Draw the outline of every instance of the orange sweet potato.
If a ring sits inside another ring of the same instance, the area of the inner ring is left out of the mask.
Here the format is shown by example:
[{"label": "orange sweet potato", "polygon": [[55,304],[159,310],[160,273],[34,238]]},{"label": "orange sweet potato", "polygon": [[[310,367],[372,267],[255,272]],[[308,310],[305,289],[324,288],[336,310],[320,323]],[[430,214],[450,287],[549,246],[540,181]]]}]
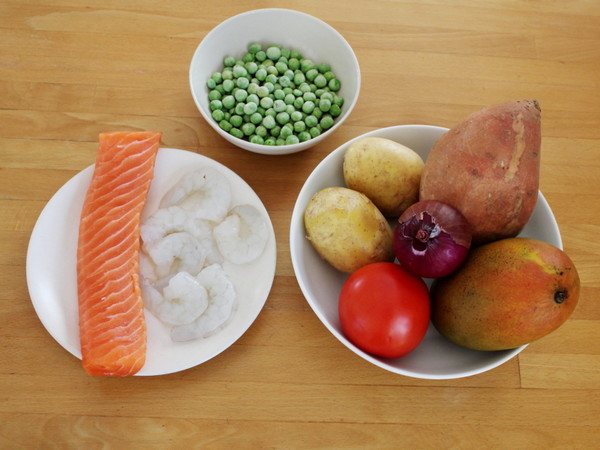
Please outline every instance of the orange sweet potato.
[{"label": "orange sweet potato", "polygon": [[420,185],[420,200],[433,199],[447,203],[460,210],[472,226],[474,244],[480,244],[503,238],[517,236],[529,219],[535,206],[538,194],[541,141],[541,111],[537,100],[525,100],[492,105],[472,114],[442,136],[432,148],[426,162]]}]

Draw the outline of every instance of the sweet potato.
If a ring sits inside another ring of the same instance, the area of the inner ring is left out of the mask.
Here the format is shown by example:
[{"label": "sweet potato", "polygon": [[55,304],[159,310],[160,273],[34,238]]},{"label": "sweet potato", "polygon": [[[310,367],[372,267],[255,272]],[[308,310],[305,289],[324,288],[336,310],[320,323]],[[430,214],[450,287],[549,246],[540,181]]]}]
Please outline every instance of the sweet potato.
[{"label": "sweet potato", "polygon": [[460,210],[472,226],[473,244],[480,244],[503,238],[516,236],[528,221],[536,204],[538,194],[541,140],[541,111],[537,100],[525,100],[492,105],[472,114],[446,133],[436,142],[426,160],[420,186],[420,200],[435,199],[449,204]]}]

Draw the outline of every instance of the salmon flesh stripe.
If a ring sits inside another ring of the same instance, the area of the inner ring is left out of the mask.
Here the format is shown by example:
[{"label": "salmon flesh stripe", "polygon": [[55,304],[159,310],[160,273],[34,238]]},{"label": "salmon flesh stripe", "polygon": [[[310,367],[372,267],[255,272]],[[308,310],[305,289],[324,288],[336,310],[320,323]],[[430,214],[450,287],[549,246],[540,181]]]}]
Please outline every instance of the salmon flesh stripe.
[{"label": "salmon flesh stripe", "polygon": [[144,366],[146,357],[146,326],[139,280],[140,219],[152,178],[161,136],[161,132],[143,131],[139,132],[112,132],[100,134],[98,152],[91,182],[86,194],[80,221],[77,254],[77,274],[80,340],[83,366],[88,374],[98,376],[123,376],[134,375]]}]

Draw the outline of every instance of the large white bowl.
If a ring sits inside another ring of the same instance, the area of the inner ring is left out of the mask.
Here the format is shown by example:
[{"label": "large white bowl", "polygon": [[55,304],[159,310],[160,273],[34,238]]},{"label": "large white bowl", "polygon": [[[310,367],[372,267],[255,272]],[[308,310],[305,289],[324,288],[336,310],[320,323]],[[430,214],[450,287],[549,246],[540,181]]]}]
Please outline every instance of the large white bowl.
[{"label": "large white bowl", "polygon": [[[189,71],[189,81],[193,98],[201,114],[214,130],[234,145],[253,152],[271,155],[280,155],[298,152],[315,145],[333,133],[345,120],[354,108],[360,92],[361,79],[359,63],[351,47],[341,34],[323,21],[305,13],[286,9],[270,8],[249,11],[229,18],[210,31],[201,42],[193,55]],[[316,63],[328,63],[336,76],[341,82],[341,88],[338,94],[345,99],[342,111],[331,128],[315,138],[297,144],[277,146],[258,145],[235,137],[221,129],[211,116],[209,107],[207,81],[214,72],[222,71],[224,57],[228,56],[241,57],[246,52],[248,44],[256,42],[266,45],[275,44],[297,50],[305,57]]]},{"label": "large white bowl", "polygon": [[[431,324],[423,341],[412,353],[397,359],[386,359],[377,357],[360,350],[345,337],[341,329],[338,314],[338,296],[347,275],[338,271],[321,259],[305,236],[303,216],[307,203],[316,192],[328,186],[344,186],[342,163],[345,151],[353,140],[368,136],[384,137],[401,143],[416,151],[425,160],[432,146],[447,129],[433,126],[417,125],[405,125],[379,129],[359,136],[339,147],[322,160],[307,179],[298,196],[291,219],[290,244],[292,263],[300,287],[308,302],[318,317],[334,336],[347,347],[362,358],[389,371],[411,377],[427,379],[451,379],[475,375],[497,367],[521,352],[526,346],[508,350],[489,352],[470,350],[453,344],[440,335]],[[540,192],[536,207],[528,223],[520,235],[543,240],[562,249],[562,243],[558,227],[549,205]]]}]

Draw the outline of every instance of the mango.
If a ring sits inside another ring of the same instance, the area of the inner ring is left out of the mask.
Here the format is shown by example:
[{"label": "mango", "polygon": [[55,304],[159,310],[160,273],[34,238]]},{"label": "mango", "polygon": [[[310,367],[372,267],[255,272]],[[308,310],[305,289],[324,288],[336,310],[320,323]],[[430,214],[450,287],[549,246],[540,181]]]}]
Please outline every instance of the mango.
[{"label": "mango", "polygon": [[443,135],[433,146],[426,160],[421,180],[419,196],[420,200],[436,200],[449,204],[459,210],[471,224],[473,233],[473,244],[477,245],[504,238],[517,236],[529,219],[537,202],[539,182],[541,140],[541,113],[539,103],[533,99],[492,105],[471,114]]},{"label": "mango", "polygon": [[432,323],[441,334],[451,341],[461,346],[477,350],[501,350],[514,348],[538,340],[560,327],[571,315],[578,301],[580,290],[580,281],[578,273],[572,261],[565,252],[545,242],[528,238],[506,238],[472,249],[464,265],[450,276],[436,280],[431,287],[432,313]]}]

